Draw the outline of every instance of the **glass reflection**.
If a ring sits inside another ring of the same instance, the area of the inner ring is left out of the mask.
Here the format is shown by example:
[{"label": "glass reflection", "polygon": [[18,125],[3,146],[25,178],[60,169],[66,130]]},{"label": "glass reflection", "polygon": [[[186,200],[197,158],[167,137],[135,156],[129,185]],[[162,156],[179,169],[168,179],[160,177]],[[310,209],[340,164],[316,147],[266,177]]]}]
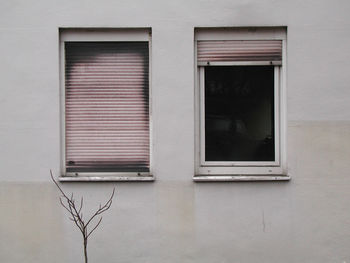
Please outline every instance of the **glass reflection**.
[{"label": "glass reflection", "polygon": [[275,161],[274,116],[274,66],[220,66],[210,67],[205,67],[205,161]]}]

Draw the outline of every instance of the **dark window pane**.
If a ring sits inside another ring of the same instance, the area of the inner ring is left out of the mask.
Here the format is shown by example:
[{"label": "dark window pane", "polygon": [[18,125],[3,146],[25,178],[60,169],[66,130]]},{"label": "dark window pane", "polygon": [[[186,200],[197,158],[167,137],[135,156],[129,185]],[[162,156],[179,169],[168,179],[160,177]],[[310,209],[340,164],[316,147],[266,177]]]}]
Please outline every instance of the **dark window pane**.
[{"label": "dark window pane", "polygon": [[217,66],[215,67],[205,67],[205,161],[275,161],[274,109],[274,66]]}]

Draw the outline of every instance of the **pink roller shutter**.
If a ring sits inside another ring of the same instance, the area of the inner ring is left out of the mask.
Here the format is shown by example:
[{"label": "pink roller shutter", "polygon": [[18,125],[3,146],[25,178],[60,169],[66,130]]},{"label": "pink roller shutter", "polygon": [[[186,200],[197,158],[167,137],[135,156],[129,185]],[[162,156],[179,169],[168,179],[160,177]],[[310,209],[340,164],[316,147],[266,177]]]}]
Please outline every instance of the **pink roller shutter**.
[{"label": "pink roller shutter", "polygon": [[65,110],[66,166],[67,172],[149,172],[149,84],[148,75],[149,69],[148,42],[65,42]]},{"label": "pink roller shutter", "polygon": [[282,61],[282,41],[280,40],[211,40],[206,40],[204,41],[198,41],[197,51],[198,53],[197,55],[198,63],[217,62],[239,61],[243,61],[247,62],[252,61]]}]

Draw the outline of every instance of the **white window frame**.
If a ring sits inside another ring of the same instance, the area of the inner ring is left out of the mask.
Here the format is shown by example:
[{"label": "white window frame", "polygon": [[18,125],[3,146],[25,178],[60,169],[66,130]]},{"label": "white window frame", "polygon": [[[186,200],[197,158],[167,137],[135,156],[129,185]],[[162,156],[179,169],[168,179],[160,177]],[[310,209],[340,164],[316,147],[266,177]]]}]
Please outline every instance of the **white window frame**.
[{"label": "white window frame", "polygon": [[[196,166],[194,180],[197,181],[229,181],[282,180],[289,180],[290,178],[287,174],[286,147],[286,28],[282,27],[260,28],[253,28],[199,28],[195,30],[195,38],[194,42],[195,50],[195,119],[196,124],[195,135],[196,148],[195,157]],[[197,63],[197,40],[282,40],[282,65],[263,61],[251,62],[211,62],[209,66],[241,66],[264,65],[274,65],[274,81],[275,85],[274,90],[275,126],[275,161],[267,161],[263,162],[249,161],[232,162],[220,161],[205,161],[205,110],[204,99],[205,72],[204,68],[206,64],[201,63]]]},{"label": "white window frame", "polygon": [[[61,144],[60,142],[61,170],[59,180],[64,182],[75,181],[153,181],[155,180],[152,169],[152,151],[153,153],[152,144],[152,108],[151,99],[152,95],[151,82],[152,71],[151,62],[151,53],[152,49],[151,34],[151,28],[125,28],[113,29],[109,28],[105,29],[95,28],[60,28],[59,31],[60,75],[60,98],[61,130]],[[149,142],[150,149],[149,172],[66,172],[65,140],[65,95],[65,42],[130,42],[134,41],[144,41],[149,43]]]}]

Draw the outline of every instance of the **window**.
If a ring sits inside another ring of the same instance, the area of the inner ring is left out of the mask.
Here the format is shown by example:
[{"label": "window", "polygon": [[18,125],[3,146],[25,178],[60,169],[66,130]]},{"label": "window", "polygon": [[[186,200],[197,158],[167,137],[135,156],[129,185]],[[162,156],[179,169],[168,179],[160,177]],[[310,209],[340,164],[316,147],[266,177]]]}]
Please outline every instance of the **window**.
[{"label": "window", "polygon": [[60,32],[61,54],[62,89],[64,96],[62,100],[63,118],[63,169],[65,177],[84,177],[88,180],[97,179],[119,179],[124,180],[147,179],[151,178],[150,163],[150,158],[149,63],[149,29],[123,30],[79,30],[67,29]]},{"label": "window", "polygon": [[194,180],[207,180],[211,178],[219,180],[262,180],[289,179],[285,174],[285,162],[284,99],[285,59],[284,50],[286,38],[284,28],[272,28],[252,29],[240,28],[236,29],[196,29],[196,40],[197,86],[196,90],[197,104],[197,175]]}]

